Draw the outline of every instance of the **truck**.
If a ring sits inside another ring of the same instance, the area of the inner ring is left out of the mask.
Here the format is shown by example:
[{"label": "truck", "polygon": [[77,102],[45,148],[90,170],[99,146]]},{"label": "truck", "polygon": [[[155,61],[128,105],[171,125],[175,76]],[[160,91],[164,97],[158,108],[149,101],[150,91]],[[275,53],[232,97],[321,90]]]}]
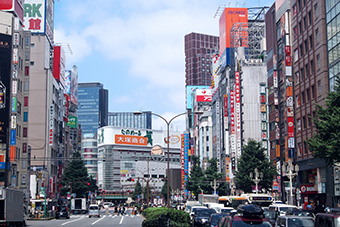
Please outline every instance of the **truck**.
[{"label": "truck", "polygon": [[0,189],[0,225],[11,226],[25,226],[26,222],[24,212],[24,196],[23,191],[15,189],[7,188],[2,188],[4,189]]},{"label": "truck", "polygon": [[86,198],[72,198],[71,201],[71,212],[74,214],[85,214],[87,211],[87,207]]},{"label": "truck", "polygon": [[215,194],[199,194],[198,196],[198,200],[201,205],[204,205],[208,203],[213,203],[218,204],[219,202],[219,196]]}]

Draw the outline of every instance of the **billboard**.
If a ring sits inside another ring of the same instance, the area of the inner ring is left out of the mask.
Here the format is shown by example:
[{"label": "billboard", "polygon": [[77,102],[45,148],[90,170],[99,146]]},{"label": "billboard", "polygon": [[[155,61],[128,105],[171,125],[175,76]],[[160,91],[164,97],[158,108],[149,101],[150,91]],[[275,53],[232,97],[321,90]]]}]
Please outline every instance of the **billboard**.
[{"label": "billboard", "polygon": [[211,89],[196,89],[196,101],[199,102],[211,102],[212,100],[212,93]]},{"label": "billboard", "polygon": [[15,14],[21,21],[22,23],[24,20],[24,12],[23,10],[24,0],[1,0],[0,3],[0,11],[7,11],[14,12]]},{"label": "billboard", "polygon": [[209,89],[209,86],[201,85],[200,86],[194,85],[188,85],[190,86],[186,86],[186,97],[187,109],[191,109],[193,108],[193,104],[192,95],[196,90],[197,89]]},{"label": "billboard", "polygon": [[236,23],[248,22],[248,13],[247,8],[225,8],[224,11],[221,16],[219,22],[219,32],[220,48],[219,53],[223,53],[224,52],[226,48],[230,48],[231,47],[230,38],[230,30],[235,22]]},{"label": "billboard", "polygon": [[76,105],[78,104],[77,99],[78,101],[78,74],[77,67],[73,66],[71,70],[71,79],[70,94],[71,102],[75,104]]},{"label": "billboard", "polygon": [[24,29],[28,31],[31,31],[32,34],[46,34],[51,43],[53,43],[53,38],[54,16],[54,5],[53,0],[25,0],[24,9]]},{"label": "billboard", "polygon": [[65,73],[65,93],[70,96],[71,88],[71,70],[66,70]]},{"label": "billboard", "polygon": [[53,77],[63,85],[64,88],[65,86],[65,54],[61,46],[54,46],[53,56],[54,54],[53,61]]},{"label": "billboard", "polygon": [[10,89],[11,67],[11,55],[12,37],[8,35],[0,34],[0,91],[0,143],[6,143],[8,139],[7,134],[7,130],[9,126],[9,112],[11,107],[10,104]]}]

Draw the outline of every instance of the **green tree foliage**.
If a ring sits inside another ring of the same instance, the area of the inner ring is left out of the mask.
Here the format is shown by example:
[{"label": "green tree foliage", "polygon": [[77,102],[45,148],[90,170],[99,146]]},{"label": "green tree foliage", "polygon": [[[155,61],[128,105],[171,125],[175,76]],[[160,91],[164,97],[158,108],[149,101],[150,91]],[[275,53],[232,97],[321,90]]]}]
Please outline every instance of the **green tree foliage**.
[{"label": "green tree foliage", "polygon": [[251,171],[255,177],[255,168],[257,168],[260,173],[263,173],[263,178],[258,184],[261,188],[267,190],[272,187],[273,177],[278,173],[273,163],[268,160],[265,154],[265,149],[263,148],[261,143],[251,139],[248,144],[243,146],[242,154],[238,161],[237,167],[238,171],[237,170],[235,180],[237,188],[242,190],[246,193],[252,192],[252,188],[255,184],[250,177],[250,173]]},{"label": "green tree foliage", "polygon": [[195,195],[197,199],[198,194],[200,194],[200,188],[202,188],[202,191],[205,186],[203,182],[204,174],[202,169],[200,165],[200,161],[198,156],[191,156],[192,169],[187,181],[186,189]]},{"label": "green tree foliage", "polygon": [[[212,186],[214,183],[214,179],[216,182],[216,186],[220,185],[222,186],[220,182],[223,180],[223,173],[218,173],[217,164],[217,159],[213,158],[208,161],[209,164],[207,168],[204,172],[203,180],[201,188],[203,189],[205,194],[213,194],[214,190]],[[223,190],[222,187],[219,189]],[[216,191],[219,191],[217,188]]]},{"label": "green tree foliage", "polygon": [[132,197],[132,199],[136,201],[138,199],[138,195],[141,195],[142,193],[142,187],[139,181],[140,180],[137,180],[134,190]]},{"label": "green tree foliage", "polygon": [[[82,197],[86,196],[88,192],[92,189],[96,188],[94,179],[89,178],[88,175],[87,170],[79,152],[76,152],[73,156],[71,160],[72,161],[68,163],[67,169],[66,167],[63,175],[62,176],[61,186],[62,184],[62,188],[61,194],[66,196],[67,192],[76,193],[76,197]],[[87,184],[90,183],[90,185]]]},{"label": "green tree foliage", "polygon": [[315,125],[316,131],[313,138],[308,139],[309,150],[313,151],[314,157],[317,158],[324,159],[329,165],[333,165],[335,163],[340,162],[340,78],[337,76],[334,91],[329,92],[327,97],[325,101],[326,103],[325,108],[318,104],[316,104],[317,110],[316,116],[313,120]]},{"label": "green tree foliage", "polygon": [[167,221],[169,218],[169,226],[172,227],[190,227],[191,225],[190,215],[184,211],[169,208],[163,207],[150,207],[143,211],[143,215],[145,218],[142,224],[142,227],[150,227],[167,226]]},{"label": "green tree foliage", "polygon": [[[161,192],[162,196],[163,196],[166,203],[167,203],[167,191],[168,193],[167,188],[167,181],[166,179],[162,187]],[[171,185],[169,188],[169,189],[171,193]]]}]

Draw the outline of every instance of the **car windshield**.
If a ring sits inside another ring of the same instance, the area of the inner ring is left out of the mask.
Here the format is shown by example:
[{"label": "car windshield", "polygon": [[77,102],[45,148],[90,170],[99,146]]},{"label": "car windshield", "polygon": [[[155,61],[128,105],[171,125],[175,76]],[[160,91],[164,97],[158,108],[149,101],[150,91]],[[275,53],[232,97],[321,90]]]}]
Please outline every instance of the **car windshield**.
[{"label": "car windshield", "polygon": [[247,227],[251,226],[256,227],[272,227],[272,224],[268,223],[270,222],[264,221],[235,221],[232,223],[232,227]]},{"label": "car windshield", "polygon": [[314,220],[311,218],[289,218],[288,221],[288,226],[295,227],[302,227],[300,226],[309,227],[313,227],[314,225]]},{"label": "car windshield", "polygon": [[216,211],[211,209],[201,209],[196,211],[196,215],[202,217],[209,217],[212,213],[216,213]]},{"label": "car windshield", "polygon": [[99,209],[98,206],[90,206],[89,209],[92,210],[98,210]]}]

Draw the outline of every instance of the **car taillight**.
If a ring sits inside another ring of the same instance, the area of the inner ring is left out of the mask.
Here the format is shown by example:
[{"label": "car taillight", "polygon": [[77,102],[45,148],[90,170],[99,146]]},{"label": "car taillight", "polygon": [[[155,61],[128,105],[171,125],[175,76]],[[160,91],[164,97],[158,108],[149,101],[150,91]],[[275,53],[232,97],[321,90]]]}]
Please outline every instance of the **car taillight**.
[{"label": "car taillight", "polygon": [[68,211],[68,207],[66,207],[66,213]]}]

